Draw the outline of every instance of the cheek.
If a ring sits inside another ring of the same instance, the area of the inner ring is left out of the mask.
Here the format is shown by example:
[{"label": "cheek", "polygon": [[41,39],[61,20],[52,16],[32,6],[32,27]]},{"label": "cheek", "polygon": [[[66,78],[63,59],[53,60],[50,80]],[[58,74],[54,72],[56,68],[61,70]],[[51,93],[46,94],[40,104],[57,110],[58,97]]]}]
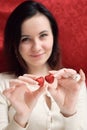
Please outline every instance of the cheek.
[{"label": "cheek", "polygon": [[19,52],[23,53],[21,52],[27,52],[30,48],[31,47],[27,44],[20,44],[19,47]]},{"label": "cheek", "polygon": [[53,47],[53,39],[52,39],[45,44],[45,48],[49,51],[52,51]]},{"label": "cheek", "polygon": [[21,45],[19,47],[19,52],[22,57],[24,57],[24,56],[26,53],[28,49],[28,47]]},{"label": "cheek", "polygon": [[19,52],[21,55],[24,51],[24,47],[23,49],[22,45],[19,45]]},{"label": "cheek", "polygon": [[51,51],[53,47],[53,45],[51,44],[46,44],[45,47],[46,50]]}]

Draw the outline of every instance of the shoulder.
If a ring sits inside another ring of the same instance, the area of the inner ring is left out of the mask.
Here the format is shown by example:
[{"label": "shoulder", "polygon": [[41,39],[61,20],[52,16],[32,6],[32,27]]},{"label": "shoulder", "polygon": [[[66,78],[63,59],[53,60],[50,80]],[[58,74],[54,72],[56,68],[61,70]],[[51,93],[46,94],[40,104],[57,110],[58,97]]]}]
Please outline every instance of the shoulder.
[{"label": "shoulder", "polygon": [[3,73],[0,73],[0,91],[2,92],[4,89],[9,88],[9,83],[10,79],[15,79],[17,77],[13,74]]},{"label": "shoulder", "polygon": [[0,73],[0,80],[3,79],[10,79],[15,78],[15,75],[13,74],[9,74],[6,72],[2,73]]}]

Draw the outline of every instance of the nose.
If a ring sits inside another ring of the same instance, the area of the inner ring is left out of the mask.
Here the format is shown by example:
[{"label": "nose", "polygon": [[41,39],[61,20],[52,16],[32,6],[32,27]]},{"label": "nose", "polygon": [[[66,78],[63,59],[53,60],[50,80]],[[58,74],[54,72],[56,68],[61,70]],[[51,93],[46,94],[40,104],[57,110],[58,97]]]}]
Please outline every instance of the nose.
[{"label": "nose", "polygon": [[33,41],[32,50],[33,52],[37,52],[40,51],[41,47],[41,41],[37,39]]}]

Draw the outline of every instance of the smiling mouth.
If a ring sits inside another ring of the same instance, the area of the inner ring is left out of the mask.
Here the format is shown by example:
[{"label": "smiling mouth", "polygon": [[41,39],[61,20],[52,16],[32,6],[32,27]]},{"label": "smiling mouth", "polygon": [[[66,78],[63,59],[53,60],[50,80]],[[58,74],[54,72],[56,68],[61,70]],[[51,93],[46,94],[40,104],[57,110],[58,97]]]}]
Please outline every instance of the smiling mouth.
[{"label": "smiling mouth", "polygon": [[40,53],[42,54],[30,55],[33,57],[40,57],[45,53]]}]

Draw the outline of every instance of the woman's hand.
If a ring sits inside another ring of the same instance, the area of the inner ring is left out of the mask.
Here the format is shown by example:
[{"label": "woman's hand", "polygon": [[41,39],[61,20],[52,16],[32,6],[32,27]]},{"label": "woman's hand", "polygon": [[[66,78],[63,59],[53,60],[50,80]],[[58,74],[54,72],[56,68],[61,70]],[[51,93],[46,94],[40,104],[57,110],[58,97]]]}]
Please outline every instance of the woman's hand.
[{"label": "woman's hand", "polygon": [[76,106],[78,99],[80,90],[83,83],[85,83],[85,75],[83,71],[81,70],[80,69],[79,76],[80,74],[80,78],[79,80],[75,79],[76,75],[77,75],[76,71],[75,71],[71,69],[61,69],[63,70],[56,71],[52,71],[49,73],[52,73],[57,81],[57,83],[56,88],[51,85],[48,88],[48,90],[51,94],[60,108],[60,112],[64,115],[66,116],[70,116],[74,114],[75,112],[76,114]]},{"label": "woman's hand", "polygon": [[[25,74],[24,76],[22,76],[17,79],[11,80],[10,83],[10,88],[5,90],[4,90],[3,94],[8,98],[12,105],[15,109],[16,111],[15,118],[16,122],[17,122],[22,126],[24,126],[29,118],[30,115],[33,109],[36,104],[38,99],[43,92],[44,92],[45,88],[46,87],[39,87],[37,84],[37,83],[31,75],[26,76]],[[32,91],[26,86],[29,85],[38,86],[38,89],[34,91]]]}]

